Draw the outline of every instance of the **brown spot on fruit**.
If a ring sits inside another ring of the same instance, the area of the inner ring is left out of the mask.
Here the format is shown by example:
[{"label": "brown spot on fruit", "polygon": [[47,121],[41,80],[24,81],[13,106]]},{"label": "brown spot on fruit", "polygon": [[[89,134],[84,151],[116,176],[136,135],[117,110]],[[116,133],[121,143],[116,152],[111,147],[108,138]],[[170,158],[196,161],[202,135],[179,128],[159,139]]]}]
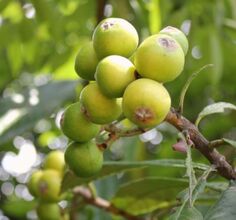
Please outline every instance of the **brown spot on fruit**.
[{"label": "brown spot on fruit", "polygon": [[177,45],[175,40],[174,39],[166,38],[160,37],[162,38],[158,38],[158,43],[163,47],[169,50],[174,50],[178,48],[178,45]]},{"label": "brown spot on fruit", "polygon": [[115,24],[111,22],[105,22],[100,26],[104,29],[102,30],[107,30],[113,26]]},{"label": "brown spot on fruit", "polygon": [[144,107],[139,107],[141,108],[137,108],[135,112],[135,116],[137,120],[141,122],[146,123],[153,119],[154,119],[154,115],[152,111],[148,108]]}]

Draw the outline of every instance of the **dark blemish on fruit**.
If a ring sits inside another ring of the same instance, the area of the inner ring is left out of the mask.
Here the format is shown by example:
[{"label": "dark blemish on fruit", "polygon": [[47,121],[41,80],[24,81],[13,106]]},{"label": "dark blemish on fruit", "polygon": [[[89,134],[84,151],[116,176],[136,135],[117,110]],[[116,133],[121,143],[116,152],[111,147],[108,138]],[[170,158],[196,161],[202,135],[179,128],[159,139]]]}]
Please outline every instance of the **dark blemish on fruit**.
[{"label": "dark blemish on fruit", "polygon": [[178,48],[178,46],[175,41],[176,40],[168,38],[160,37],[162,38],[158,38],[158,43],[163,47],[169,50],[174,50]]},{"label": "dark blemish on fruit", "polygon": [[41,194],[43,194],[47,193],[48,189],[48,186],[46,182],[40,182],[39,186],[39,190]]},{"label": "dark blemish on fruit", "polygon": [[139,121],[145,123],[146,123],[153,119],[154,118],[154,114],[153,113],[149,108],[141,107],[139,108],[137,108],[135,112],[135,118]]},{"label": "dark blemish on fruit", "polygon": [[102,30],[107,30],[113,26],[115,24],[111,22],[105,22],[100,26],[104,29]]},{"label": "dark blemish on fruit", "polygon": [[81,111],[85,116],[88,120],[90,117],[90,116],[87,110],[84,106],[81,106]]}]

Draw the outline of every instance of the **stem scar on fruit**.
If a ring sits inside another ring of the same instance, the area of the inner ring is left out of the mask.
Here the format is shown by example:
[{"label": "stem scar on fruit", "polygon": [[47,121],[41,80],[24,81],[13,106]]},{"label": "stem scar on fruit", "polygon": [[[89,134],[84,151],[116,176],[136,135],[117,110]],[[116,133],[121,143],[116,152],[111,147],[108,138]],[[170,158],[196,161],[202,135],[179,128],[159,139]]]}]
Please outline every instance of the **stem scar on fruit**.
[{"label": "stem scar on fruit", "polygon": [[111,22],[106,22],[102,24],[101,27],[105,30],[107,30],[115,24]]},{"label": "stem scar on fruit", "polygon": [[163,38],[159,38],[158,41],[160,45],[168,49],[169,51],[177,49],[178,47],[175,41],[171,39]]},{"label": "stem scar on fruit", "polygon": [[135,115],[136,119],[144,123],[145,123],[153,119],[154,117],[154,115],[152,111],[148,108],[144,107],[139,107],[141,108],[137,108],[135,111]]}]

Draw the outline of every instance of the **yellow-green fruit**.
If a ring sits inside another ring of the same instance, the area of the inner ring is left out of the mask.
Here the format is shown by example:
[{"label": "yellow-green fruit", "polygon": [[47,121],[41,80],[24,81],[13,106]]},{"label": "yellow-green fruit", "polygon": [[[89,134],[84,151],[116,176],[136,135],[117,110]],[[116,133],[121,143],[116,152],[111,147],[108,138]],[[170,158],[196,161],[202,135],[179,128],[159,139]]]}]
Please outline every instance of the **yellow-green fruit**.
[{"label": "yellow-green fruit", "polygon": [[61,128],[64,134],[71,139],[78,142],[84,142],[88,141],[97,135],[100,129],[100,126],[93,123],[89,120],[83,112],[83,108],[82,110],[81,105],[78,101],[77,103],[72,104],[67,108],[62,116],[60,123],[61,123]]},{"label": "yellow-green fruit", "polygon": [[171,99],[168,92],[162,84],[150,79],[146,79],[142,78],[144,79],[139,79],[131,83],[126,89],[123,97],[123,101],[122,105],[124,114],[128,119],[140,127],[145,128],[150,128],[155,126],[162,122],[165,118],[170,109],[171,103]]},{"label": "yellow-green fruit", "polygon": [[82,177],[90,177],[98,173],[102,167],[103,161],[103,153],[97,146],[94,142],[90,141],[90,142],[81,143],[75,142],[69,145],[65,153],[65,160],[69,167],[77,176]]},{"label": "yellow-green fruit", "polygon": [[93,34],[93,38],[94,48],[96,52],[96,53],[100,59],[109,55],[120,55],[126,57],[130,57],[137,47],[139,39],[138,40],[138,35],[136,29],[127,21],[123,19],[119,18],[107,18],[100,22],[96,28]]},{"label": "yellow-green fruit", "polygon": [[88,85],[82,90],[80,98],[80,101],[83,107],[84,111],[84,112],[91,122],[98,124],[106,124],[111,122],[115,120],[120,116],[122,111],[121,108],[120,104],[118,100],[114,98],[109,98],[102,93],[97,84],[97,83],[93,82]]},{"label": "yellow-green fruit", "polygon": [[166,27],[160,31],[161,34],[165,34],[170,36],[174,38],[180,45],[182,48],[185,55],[187,54],[189,45],[188,42],[188,40],[186,36],[182,31],[177,28],[170,26],[168,26]]},{"label": "yellow-green fruit", "polygon": [[55,151],[51,151],[46,157],[44,161],[43,168],[46,169],[53,169],[57,171],[62,175],[63,175],[65,167],[64,154],[63,152],[58,150],[53,150]]},{"label": "yellow-green fruit", "polygon": [[41,203],[43,202],[39,203],[36,210],[37,212],[38,218],[41,220],[59,220],[63,219],[61,217],[60,208],[57,203]]},{"label": "yellow-green fruit", "polygon": [[59,199],[60,190],[61,186],[61,176],[59,172],[55,170],[51,170],[47,169],[49,170],[44,170],[43,173],[39,179],[37,186],[39,193],[39,197],[42,201],[51,202],[57,202]]},{"label": "yellow-green fruit", "polygon": [[37,197],[39,194],[38,188],[37,185],[38,187],[38,182],[43,173],[43,171],[42,170],[38,170],[32,173],[28,182],[28,187],[29,191],[33,196]]},{"label": "yellow-green fruit", "polygon": [[88,80],[94,80],[94,75],[98,61],[98,59],[93,47],[93,42],[87,42],[81,47],[76,57],[75,64],[75,70],[78,75],[82,78]]},{"label": "yellow-green fruit", "polygon": [[182,71],[184,67],[184,62],[185,58],[184,53],[179,43],[173,38],[167,35],[161,34],[157,34],[151,36],[144,40],[137,50],[135,54],[135,60],[134,62],[137,70],[140,75],[145,78],[149,78],[155,80],[159,82],[165,82],[174,80]]},{"label": "yellow-green fruit", "polygon": [[124,91],[128,84],[135,80],[135,68],[131,61],[124,57],[117,55],[112,55],[106,57],[100,61],[98,65],[96,70],[95,77],[97,83],[103,94],[104,94],[108,97],[113,98],[117,98],[122,96],[124,92]]}]

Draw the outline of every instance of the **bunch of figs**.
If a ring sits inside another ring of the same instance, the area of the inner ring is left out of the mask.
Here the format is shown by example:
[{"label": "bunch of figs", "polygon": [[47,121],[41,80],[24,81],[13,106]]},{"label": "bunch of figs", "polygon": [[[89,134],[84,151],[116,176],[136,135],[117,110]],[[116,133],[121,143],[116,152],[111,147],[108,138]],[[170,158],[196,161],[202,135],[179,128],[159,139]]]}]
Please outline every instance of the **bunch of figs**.
[{"label": "bunch of figs", "polygon": [[69,167],[77,176],[87,178],[97,174],[101,169],[103,162],[103,150],[96,145],[95,138],[99,133],[104,125],[112,123],[123,116],[139,127],[145,129],[152,128],[161,123],[165,118],[170,109],[171,103],[171,98],[163,83],[174,80],[183,71],[186,54],[188,50],[188,41],[184,33],[175,27],[167,27],[163,29],[157,34],[147,37],[139,46],[139,37],[135,28],[126,20],[119,18],[107,18],[99,23],[95,29],[92,36],[92,41],[84,44],[78,52],[75,62],[75,69],[79,77],[90,82],[84,87],[80,94],[79,101],[71,105],[65,110],[61,119],[61,129],[66,136],[73,141],[67,148],[65,154],[65,160]]}]

